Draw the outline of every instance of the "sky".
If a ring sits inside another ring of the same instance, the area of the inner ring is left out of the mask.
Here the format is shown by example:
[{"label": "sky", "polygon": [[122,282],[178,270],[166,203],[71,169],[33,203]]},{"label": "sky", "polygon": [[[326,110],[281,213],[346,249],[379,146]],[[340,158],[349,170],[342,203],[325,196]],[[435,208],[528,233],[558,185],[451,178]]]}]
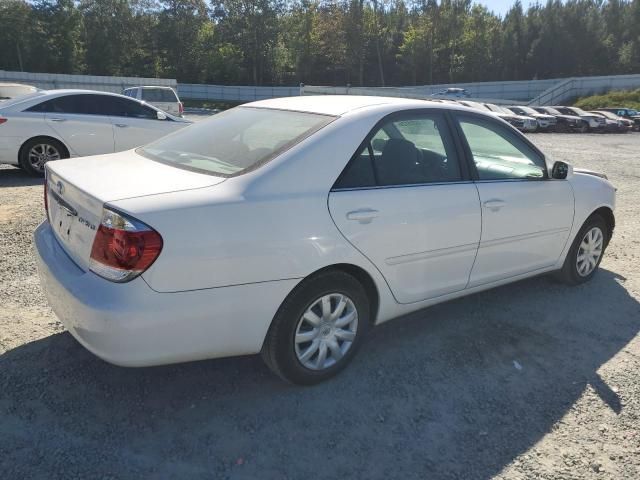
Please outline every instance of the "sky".
[{"label": "sky", "polygon": [[[515,2],[515,0],[477,0],[475,2],[486,6],[487,8],[504,17],[506,13]],[[535,1],[525,0],[521,0],[522,6],[526,10],[530,4],[535,4]]]}]

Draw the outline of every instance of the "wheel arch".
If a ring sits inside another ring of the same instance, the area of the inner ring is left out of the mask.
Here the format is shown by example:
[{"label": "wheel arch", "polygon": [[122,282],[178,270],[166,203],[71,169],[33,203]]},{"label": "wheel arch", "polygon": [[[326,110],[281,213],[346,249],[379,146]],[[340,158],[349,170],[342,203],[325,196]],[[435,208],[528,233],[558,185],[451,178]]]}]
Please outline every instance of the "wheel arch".
[{"label": "wheel arch", "polygon": [[610,240],[612,236],[613,232],[615,228],[615,217],[613,211],[610,207],[606,206],[601,206],[592,212],[587,219],[587,220],[592,217],[597,215],[603,218],[608,228],[608,240]]},{"label": "wheel arch", "polygon": [[294,289],[298,287],[304,281],[315,276],[328,271],[339,271],[350,275],[356,279],[365,289],[369,301],[370,313],[370,321],[371,325],[375,325],[379,313],[380,301],[380,292],[371,274],[361,267],[354,264],[346,263],[339,263],[326,266],[311,273],[302,279]]},{"label": "wheel arch", "polygon": [[34,140],[40,139],[45,140],[52,140],[60,144],[64,148],[67,158],[70,157],[70,153],[71,153],[69,149],[61,139],[50,135],[36,135],[25,140],[21,145],[18,151],[18,162],[20,162],[23,152],[25,148],[28,143]]}]

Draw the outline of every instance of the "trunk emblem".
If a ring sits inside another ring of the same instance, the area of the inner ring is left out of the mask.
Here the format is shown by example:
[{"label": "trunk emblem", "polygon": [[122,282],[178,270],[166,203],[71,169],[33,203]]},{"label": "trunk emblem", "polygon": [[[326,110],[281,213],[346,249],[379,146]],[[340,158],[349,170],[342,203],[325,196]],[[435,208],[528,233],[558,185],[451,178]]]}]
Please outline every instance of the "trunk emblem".
[{"label": "trunk emblem", "polygon": [[64,186],[62,182],[60,181],[58,181],[56,185],[57,193],[60,195],[62,195],[64,191]]}]

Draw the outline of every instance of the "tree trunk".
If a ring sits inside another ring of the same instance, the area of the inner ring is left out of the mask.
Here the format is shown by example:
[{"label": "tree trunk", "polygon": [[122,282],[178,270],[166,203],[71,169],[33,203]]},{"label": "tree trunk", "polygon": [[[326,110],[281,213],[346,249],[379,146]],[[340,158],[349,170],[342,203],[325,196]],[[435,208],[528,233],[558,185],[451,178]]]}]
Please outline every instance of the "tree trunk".
[{"label": "tree trunk", "polygon": [[383,67],[381,51],[380,46],[379,28],[378,21],[378,0],[373,0],[374,10],[374,16],[376,32],[376,49],[380,79],[381,86],[385,87],[384,71]]}]

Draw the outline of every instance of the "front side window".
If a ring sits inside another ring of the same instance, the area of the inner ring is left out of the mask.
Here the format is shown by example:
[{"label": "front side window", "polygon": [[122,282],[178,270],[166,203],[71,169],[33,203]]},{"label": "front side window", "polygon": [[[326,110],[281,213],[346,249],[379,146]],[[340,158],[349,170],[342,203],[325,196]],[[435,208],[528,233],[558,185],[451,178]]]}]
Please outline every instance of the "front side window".
[{"label": "front side window", "polygon": [[457,181],[462,179],[459,163],[444,116],[436,113],[410,113],[400,116],[394,116],[371,133],[351,160],[333,188],[360,188],[424,184]]},{"label": "front side window", "polygon": [[334,120],[334,116],[291,111],[249,107],[237,107],[216,115],[138,149],[137,152],[148,158],[181,168],[221,176],[230,176],[239,174],[259,166],[300,142]]},{"label": "front side window", "polygon": [[461,118],[459,122],[473,158],[480,180],[529,179],[546,179],[546,167],[544,158],[515,135],[495,123],[485,119],[467,118]]},{"label": "front side window", "polygon": [[142,104],[135,100],[131,100],[127,98],[117,97],[108,97],[110,101],[112,114],[113,116],[133,118],[144,119],[150,119],[157,120],[157,111],[149,107]]}]

